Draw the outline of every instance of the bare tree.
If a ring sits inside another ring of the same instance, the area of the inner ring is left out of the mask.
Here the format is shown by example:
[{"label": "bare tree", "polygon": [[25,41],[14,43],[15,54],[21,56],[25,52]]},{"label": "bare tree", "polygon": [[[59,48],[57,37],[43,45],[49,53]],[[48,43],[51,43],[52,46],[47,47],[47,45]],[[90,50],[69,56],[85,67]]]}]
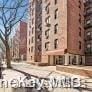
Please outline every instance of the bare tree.
[{"label": "bare tree", "polygon": [[0,41],[0,47],[1,51],[5,53],[5,47],[1,40]]},{"label": "bare tree", "polygon": [[13,32],[13,27],[24,18],[27,13],[27,9],[28,1],[26,0],[0,0],[0,38],[5,46],[6,56],[6,58],[7,68],[11,68],[11,57],[10,53],[9,38],[10,37],[12,30]]}]

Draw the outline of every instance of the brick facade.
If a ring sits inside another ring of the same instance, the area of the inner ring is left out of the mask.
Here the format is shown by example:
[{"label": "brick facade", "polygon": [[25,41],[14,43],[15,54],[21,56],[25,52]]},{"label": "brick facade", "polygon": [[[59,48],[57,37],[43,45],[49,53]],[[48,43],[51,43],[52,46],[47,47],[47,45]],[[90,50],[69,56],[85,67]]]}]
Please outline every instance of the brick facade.
[{"label": "brick facade", "polygon": [[29,15],[28,25],[27,38],[27,61],[31,63],[37,62],[41,62],[41,52],[42,54],[41,48],[42,44],[41,46],[42,42],[42,0],[37,1],[39,0],[30,0],[30,3],[29,12],[30,10]]},{"label": "brick facade", "polygon": [[[84,11],[84,5],[82,0],[43,0],[43,4],[42,23],[42,62],[46,62],[50,64],[50,65],[63,64],[67,65],[72,64],[83,64],[85,63],[84,48],[84,15],[83,17]],[[49,37],[47,38],[46,39],[46,35],[44,35],[47,30],[49,30],[48,35],[49,33]],[[46,17],[47,19],[49,16],[49,20],[47,22],[49,22],[49,26],[46,26]],[[56,24],[57,26],[58,24],[57,33],[55,33]],[[47,48],[45,45],[48,43]],[[47,6],[48,8],[48,10],[47,10]],[[48,11],[49,11],[50,12],[46,12]],[[57,40],[57,44],[56,42]]]},{"label": "brick facade", "polygon": [[13,42],[14,46],[13,44],[14,48],[14,59],[19,59],[26,60],[27,54],[27,23],[22,21],[21,21],[18,26],[15,34],[13,40]]},{"label": "brick facade", "polygon": [[[37,0],[34,0],[30,1],[31,4],[29,18],[29,22],[27,38],[27,58],[29,62],[37,62],[46,63],[49,65],[53,65],[62,64],[67,65],[74,64],[78,65],[83,64],[81,65],[85,64],[84,45],[84,7],[83,0],[43,0],[35,1]],[[33,39],[31,38],[34,37],[34,42],[30,44],[29,45],[29,40]],[[40,33],[40,41],[38,41],[38,36]],[[40,45],[40,52],[38,52],[38,48]],[[40,26],[40,27],[38,26],[39,24]],[[41,29],[40,30],[40,31],[37,30]],[[41,1],[41,5],[40,3]]]}]

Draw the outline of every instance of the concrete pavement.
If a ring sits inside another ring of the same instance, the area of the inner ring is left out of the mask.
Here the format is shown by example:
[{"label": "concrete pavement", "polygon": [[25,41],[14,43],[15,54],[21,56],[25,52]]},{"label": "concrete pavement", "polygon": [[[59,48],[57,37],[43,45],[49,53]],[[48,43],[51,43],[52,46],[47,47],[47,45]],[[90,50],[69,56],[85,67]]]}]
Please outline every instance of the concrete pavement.
[{"label": "concrete pavement", "polygon": [[[18,70],[23,71],[32,75],[44,78],[46,78],[51,75],[56,76],[61,75],[68,76],[72,77],[70,76],[76,76],[74,74],[68,73],[63,72],[59,71],[56,70],[56,66],[37,66],[29,64],[25,62],[22,62],[18,63],[12,62],[12,64],[13,68]],[[76,74],[77,77],[84,78],[88,78],[88,77],[77,75]]]},{"label": "concrete pavement", "polygon": [[[17,70],[22,71],[31,75],[36,76],[40,78],[46,78],[50,76],[59,76],[57,75],[63,76],[61,75],[66,76],[73,76],[73,74],[65,73],[56,71],[56,67],[55,66],[51,66],[41,67],[36,66],[24,63],[16,63],[12,62],[13,69],[14,68]],[[48,91],[51,92],[58,92],[56,91],[61,92],[61,91],[64,92],[92,92],[92,89],[89,89],[85,88],[87,89],[81,88],[76,88],[78,89],[72,88],[54,88],[51,90]],[[4,74],[4,78],[8,79],[7,78],[9,79],[14,78],[17,76],[22,76],[23,78],[24,74],[21,73],[13,70],[6,70],[2,73]],[[21,92],[21,89],[22,91],[23,92],[23,91],[21,88],[19,91],[19,89],[16,91],[11,91],[8,89],[10,91],[4,91],[3,89],[1,90],[0,91],[1,92]],[[35,89],[32,89],[34,90],[30,92],[33,92],[39,92]],[[83,79],[85,79],[85,77],[81,76],[77,76],[80,77]],[[47,91],[41,91],[44,92],[49,92]],[[31,91],[29,90],[28,92],[29,92]],[[91,85],[90,83],[89,86]],[[90,79],[89,81],[91,81]],[[88,83],[88,80],[87,81]]]}]

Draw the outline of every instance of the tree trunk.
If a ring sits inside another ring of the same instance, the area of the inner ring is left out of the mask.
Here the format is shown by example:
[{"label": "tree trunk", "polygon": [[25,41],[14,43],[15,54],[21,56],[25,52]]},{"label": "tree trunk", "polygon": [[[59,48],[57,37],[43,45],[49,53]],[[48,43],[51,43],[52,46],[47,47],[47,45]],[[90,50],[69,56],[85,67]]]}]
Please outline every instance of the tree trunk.
[{"label": "tree trunk", "polygon": [[6,60],[7,68],[11,68],[11,61],[10,48],[8,42],[6,45]]}]

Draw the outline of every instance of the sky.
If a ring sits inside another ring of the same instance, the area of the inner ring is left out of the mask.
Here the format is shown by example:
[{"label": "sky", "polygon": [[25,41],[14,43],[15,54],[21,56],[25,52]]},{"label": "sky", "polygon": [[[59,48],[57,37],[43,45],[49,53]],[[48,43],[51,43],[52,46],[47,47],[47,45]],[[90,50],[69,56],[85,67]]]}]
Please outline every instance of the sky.
[{"label": "sky", "polygon": [[[4,3],[5,4],[7,5],[4,7],[8,7],[10,8],[10,7],[14,8],[16,6],[16,2],[20,1],[22,0],[0,0],[0,7],[1,7],[2,7]],[[18,10],[17,14],[17,17],[16,22],[21,15],[22,17],[22,15],[24,11],[28,6],[24,7],[22,7]],[[14,11],[13,9],[11,9],[13,10],[5,9],[7,8],[3,9],[5,10],[3,11],[7,13],[5,14],[7,21],[10,16],[10,11],[12,12],[12,10]],[[4,28],[2,24],[3,24],[1,18],[0,20],[0,29],[3,30],[4,33]],[[23,5],[28,4],[28,0],[23,0],[22,6]],[[23,19],[26,20],[27,20],[27,11]],[[1,8],[0,9],[0,18],[2,15],[2,13]],[[11,17],[11,19],[12,19],[14,15],[13,14],[15,13],[13,13]],[[12,36],[14,33],[16,32],[12,32]],[[7,23],[7,27],[9,24],[10,23]],[[5,21],[4,15],[3,18]],[[18,25],[13,26],[16,27]],[[5,2],[8,1],[7,3]],[[13,29],[15,29],[14,27]],[[8,12],[8,10],[9,10],[9,11]]]}]

